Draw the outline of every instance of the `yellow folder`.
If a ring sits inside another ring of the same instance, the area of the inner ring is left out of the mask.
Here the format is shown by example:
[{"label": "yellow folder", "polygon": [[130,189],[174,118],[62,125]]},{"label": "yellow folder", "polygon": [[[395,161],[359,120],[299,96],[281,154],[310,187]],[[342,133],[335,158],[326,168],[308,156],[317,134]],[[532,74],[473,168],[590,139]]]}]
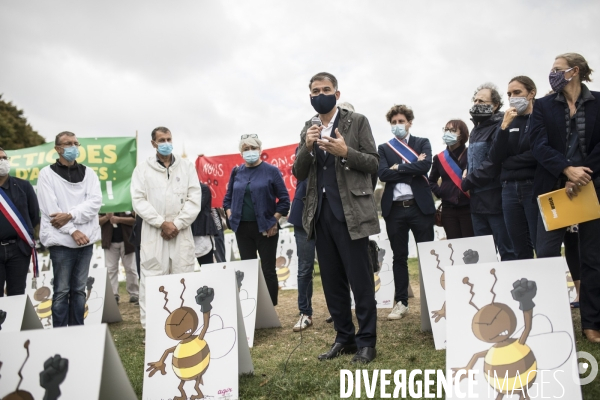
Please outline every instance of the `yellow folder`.
[{"label": "yellow folder", "polygon": [[581,187],[581,191],[571,201],[568,197],[565,188],[561,189],[538,196],[538,205],[540,210],[544,225],[547,231],[558,229],[600,218],[600,206],[593,183]]}]

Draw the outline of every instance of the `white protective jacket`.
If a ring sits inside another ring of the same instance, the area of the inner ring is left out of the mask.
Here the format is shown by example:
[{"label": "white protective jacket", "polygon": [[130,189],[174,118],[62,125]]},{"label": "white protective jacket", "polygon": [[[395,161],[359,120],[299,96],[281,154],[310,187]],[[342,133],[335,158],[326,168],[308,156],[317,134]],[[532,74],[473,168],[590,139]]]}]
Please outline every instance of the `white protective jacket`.
[{"label": "white protective jacket", "polygon": [[[77,183],[71,183],[61,177],[52,170],[50,166],[46,166],[40,171],[37,184],[37,195],[41,212],[40,230],[39,234],[41,243],[47,247],[58,245],[73,248],[80,248],[70,234],[78,230],[88,237],[90,246],[101,238],[98,214],[102,204],[102,194],[99,180],[93,169],[86,167],[84,181]],[[70,213],[73,219],[59,229],[53,227],[50,222],[50,215],[56,213]]]}]

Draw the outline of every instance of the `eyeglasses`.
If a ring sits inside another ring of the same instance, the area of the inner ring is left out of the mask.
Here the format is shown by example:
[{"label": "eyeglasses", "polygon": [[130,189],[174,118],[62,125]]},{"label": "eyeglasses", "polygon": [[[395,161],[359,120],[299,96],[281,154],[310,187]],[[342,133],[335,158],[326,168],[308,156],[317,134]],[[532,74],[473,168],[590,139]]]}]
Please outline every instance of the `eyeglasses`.
[{"label": "eyeglasses", "polygon": [[442,127],[442,132],[444,132],[449,131],[453,133],[457,133],[458,131],[458,129],[454,128],[450,128]]},{"label": "eyeglasses", "polygon": [[243,134],[245,135],[241,135],[241,140],[243,140],[249,138],[258,138],[258,135],[256,134]]},{"label": "eyeglasses", "polygon": [[573,69],[573,68],[574,67],[562,70],[558,68],[551,69],[550,73],[556,73],[561,72],[561,71],[566,73],[567,72]]},{"label": "eyeglasses", "polygon": [[11,157],[5,156],[1,157],[0,156],[0,160],[3,160],[10,161]]}]

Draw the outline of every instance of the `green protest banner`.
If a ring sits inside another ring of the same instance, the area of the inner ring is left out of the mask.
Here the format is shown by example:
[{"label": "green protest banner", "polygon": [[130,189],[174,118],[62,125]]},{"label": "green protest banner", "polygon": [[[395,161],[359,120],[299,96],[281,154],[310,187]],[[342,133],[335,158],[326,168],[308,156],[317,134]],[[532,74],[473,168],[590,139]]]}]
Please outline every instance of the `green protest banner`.
[{"label": "green protest banner", "polygon": [[[137,147],[135,138],[129,137],[83,138],[78,137],[80,155],[76,161],[93,169],[97,174],[100,180],[103,197],[101,212],[120,212],[132,210],[130,190],[131,177],[136,164],[136,157]],[[10,175],[27,180],[35,187],[37,183],[39,172],[42,168],[55,162],[58,157],[54,147],[54,143],[50,142],[42,145],[23,149],[5,151],[10,158],[11,168]]]}]

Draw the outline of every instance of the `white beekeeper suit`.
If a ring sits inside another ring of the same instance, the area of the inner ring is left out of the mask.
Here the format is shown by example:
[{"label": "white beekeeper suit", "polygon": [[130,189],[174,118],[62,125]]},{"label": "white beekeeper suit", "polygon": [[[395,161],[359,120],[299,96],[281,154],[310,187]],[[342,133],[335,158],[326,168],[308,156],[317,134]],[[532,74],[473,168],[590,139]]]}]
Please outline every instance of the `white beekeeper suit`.
[{"label": "white beekeeper suit", "polygon": [[[139,299],[141,324],[145,328],[146,311],[145,306],[145,281],[146,277],[189,272],[193,272],[195,264],[195,246],[190,226],[196,218],[200,210],[201,198],[201,190],[197,173],[192,163],[186,159],[173,156],[173,161],[167,169],[158,162],[157,156],[153,155],[136,167],[133,173],[131,185],[131,194],[134,211],[143,219],[140,254],[141,270]],[[166,240],[161,237],[161,226],[165,221],[172,222],[180,232],[174,239]]]}]

